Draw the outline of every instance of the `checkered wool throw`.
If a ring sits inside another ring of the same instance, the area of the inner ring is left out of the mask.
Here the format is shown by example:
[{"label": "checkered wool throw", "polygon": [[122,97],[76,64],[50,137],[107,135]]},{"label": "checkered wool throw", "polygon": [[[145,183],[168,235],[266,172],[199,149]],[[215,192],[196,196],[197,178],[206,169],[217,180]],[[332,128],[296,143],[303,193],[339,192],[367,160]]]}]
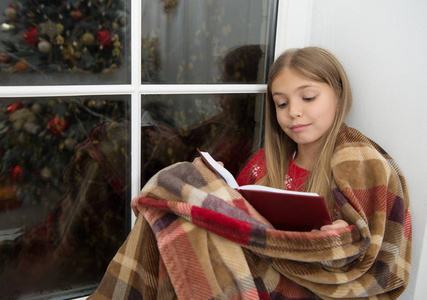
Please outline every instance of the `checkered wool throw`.
[{"label": "checkered wool throw", "polygon": [[324,232],[289,232],[274,230],[239,194],[228,186],[208,169],[185,162],[173,165],[161,171],[151,179],[132,202],[132,206],[138,217],[134,227],[127,239],[111,262],[101,283],[90,299],[320,299],[397,299],[408,285],[411,259],[411,218],[407,191],[404,179],[394,162],[381,148],[355,130],[344,126],[338,141],[333,160],[333,169],[336,186],[333,191],[342,214],[350,225],[346,228]]}]

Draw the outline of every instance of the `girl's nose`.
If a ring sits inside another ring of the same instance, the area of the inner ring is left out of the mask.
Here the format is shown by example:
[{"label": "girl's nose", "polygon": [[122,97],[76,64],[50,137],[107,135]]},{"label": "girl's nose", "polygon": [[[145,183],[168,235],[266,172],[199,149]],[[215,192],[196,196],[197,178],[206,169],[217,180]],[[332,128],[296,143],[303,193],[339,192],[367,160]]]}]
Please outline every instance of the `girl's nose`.
[{"label": "girl's nose", "polygon": [[289,111],[289,115],[293,118],[297,118],[302,116],[302,107],[299,105],[295,103],[289,103],[288,106]]}]

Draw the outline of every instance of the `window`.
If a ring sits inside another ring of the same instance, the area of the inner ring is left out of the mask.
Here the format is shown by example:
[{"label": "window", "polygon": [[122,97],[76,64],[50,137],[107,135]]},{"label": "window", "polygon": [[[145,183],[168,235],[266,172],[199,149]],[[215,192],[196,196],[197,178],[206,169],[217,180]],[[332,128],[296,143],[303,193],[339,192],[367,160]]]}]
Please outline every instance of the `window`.
[{"label": "window", "polygon": [[0,59],[0,253],[3,262],[0,273],[0,294],[12,297],[41,298],[47,297],[72,298],[90,294],[100,281],[110,260],[126,237],[133,221],[129,203],[152,174],[173,163],[194,158],[196,146],[210,152],[236,174],[260,136],[263,97],[267,69],[273,58],[277,1],[270,0],[202,1],[177,0],[45,1],[11,0],[1,4]]}]

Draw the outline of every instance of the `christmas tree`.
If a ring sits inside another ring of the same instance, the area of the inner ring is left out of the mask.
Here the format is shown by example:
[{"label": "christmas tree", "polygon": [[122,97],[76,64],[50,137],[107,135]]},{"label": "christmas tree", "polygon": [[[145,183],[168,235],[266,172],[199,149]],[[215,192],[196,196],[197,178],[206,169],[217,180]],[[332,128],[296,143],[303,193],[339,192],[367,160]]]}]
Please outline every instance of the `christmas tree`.
[{"label": "christmas tree", "polygon": [[122,97],[84,97],[27,99],[18,101],[14,99],[3,99],[0,103],[0,195],[0,210],[6,210],[18,205],[26,206],[55,204],[51,199],[60,199],[65,187],[63,180],[64,171],[69,164],[75,152],[76,146],[87,139],[93,126],[107,122],[119,122],[127,117],[129,113],[127,103]]},{"label": "christmas tree", "polygon": [[10,33],[11,39],[3,41],[3,48],[0,52],[0,72],[90,72],[94,73],[115,71],[123,63],[122,45],[124,41],[126,20],[126,5],[124,0],[22,0],[9,3],[4,12],[3,28]]}]

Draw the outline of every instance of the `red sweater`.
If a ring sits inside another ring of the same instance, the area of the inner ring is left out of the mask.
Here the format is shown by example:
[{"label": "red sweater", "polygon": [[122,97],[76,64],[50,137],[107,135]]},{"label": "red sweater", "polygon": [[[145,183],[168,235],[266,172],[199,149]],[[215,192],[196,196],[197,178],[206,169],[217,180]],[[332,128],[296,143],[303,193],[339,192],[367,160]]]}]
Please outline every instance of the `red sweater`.
[{"label": "red sweater", "polygon": [[[258,181],[264,176],[265,176],[267,171],[265,157],[264,149],[261,149],[254,155],[242,170],[237,178],[237,182],[240,186],[245,185],[254,184]],[[287,173],[285,176],[284,184],[284,188],[287,190],[301,191],[310,172],[298,166],[294,163],[292,156],[288,168]]]}]

